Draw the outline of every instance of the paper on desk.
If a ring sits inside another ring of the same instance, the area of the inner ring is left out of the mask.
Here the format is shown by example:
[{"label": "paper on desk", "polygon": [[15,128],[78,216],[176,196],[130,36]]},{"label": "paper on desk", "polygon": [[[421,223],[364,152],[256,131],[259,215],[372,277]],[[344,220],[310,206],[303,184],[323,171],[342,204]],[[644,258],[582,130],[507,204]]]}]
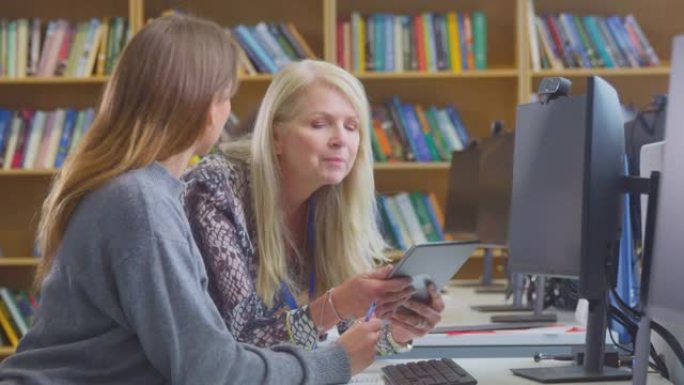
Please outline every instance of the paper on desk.
[{"label": "paper on desk", "polygon": [[385,383],[382,374],[378,373],[360,373],[359,375],[353,376],[348,384],[363,385],[385,385]]},{"label": "paper on desk", "polygon": [[568,333],[584,332],[585,331],[582,327],[563,325],[552,325],[554,326],[524,329],[506,330],[475,331],[455,332],[447,332],[447,336],[474,335],[481,334],[512,335],[556,335]]}]

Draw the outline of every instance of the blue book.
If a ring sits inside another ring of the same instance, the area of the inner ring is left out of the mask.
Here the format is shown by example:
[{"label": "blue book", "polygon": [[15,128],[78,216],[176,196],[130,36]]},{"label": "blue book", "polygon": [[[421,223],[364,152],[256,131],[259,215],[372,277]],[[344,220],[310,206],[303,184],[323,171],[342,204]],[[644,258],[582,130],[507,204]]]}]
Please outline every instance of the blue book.
[{"label": "blue book", "polygon": [[459,113],[455,107],[451,106],[447,106],[445,109],[456,130],[459,137],[463,146],[463,148],[467,148],[470,142],[469,134],[463,122]]},{"label": "blue book", "polygon": [[259,44],[251,33],[250,29],[242,25],[238,25],[234,29],[236,37],[243,48],[247,52],[248,56],[250,55],[249,51],[252,51],[252,56],[250,56],[256,63],[262,65],[265,72],[273,74],[277,72],[278,68],[275,63],[266,52]]},{"label": "blue book", "polygon": [[11,129],[12,111],[8,110],[9,109],[0,108],[0,168],[3,168],[5,148],[7,147],[7,145],[9,138]]},{"label": "blue book", "polygon": [[395,240],[400,249],[404,250],[408,249],[408,245],[404,241],[398,221],[399,219],[395,217],[394,212],[390,208],[388,204],[388,197],[384,195],[380,195],[378,199],[381,205],[382,209],[385,214],[388,221],[389,227],[392,231]]},{"label": "blue book", "polygon": [[416,114],[414,106],[410,104],[403,104],[401,112],[405,119],[408,139],[413,144],[415,151],[417,161],[429,162],[433,160],[426,142],[425,137]]},{"label": "blue book", "polygon": [[559,23],[561,24],[561,28],[564,28],[568,36],[569,41],[573,48],[573,51],[577,53],[578,58],[582,60],[582,66],[586,68],[593,68],[592,64],[588,54],[587,49],[584,45],[580,35],[574,23],[573,16],[567,13],[563,13],[559,15]]},{"label": "blue book", "polygon": [[596,19],[592,16],[584,16],[583,21],[590,38],[594,44],[603,62],[605,68],[614,68],[615,64],[612,59],[607,49],[607,44],[601,35]]},{"label": "blue book", "polygon": [[66,110],[64,124],[61,138],[60,139],[57,155],[56,155],[54,167],[59,168],[61,167],[68,154],[68,150],[70,147],[70,143],[73,136],[73,132],[75,125],[78,112],[77,110],[71,108]]},{"label": "blue book", "polygon": [[394,20],[395,16],[391,14],[383,14],[384,23],[385,41],[384,61],[385,67],[383,68],[387,71],[395,71],[397,70],[394,65],[395,50],[397,49],[394,45],[395,41],[394,36],[394,26],[395,22]]},{"label": "blue book", "polygon": [[623,55],[628,61],[632,67],[639,67],[638,55],[633,52],[631,43],[618,16],[613,16],[606,18],[606,23],[618,46]]},{"label": "blue book", "polygon": [[465,27],[464,22],[464,13],[460,12],[456,15],[458,16],[458,21],[459,35],[461,54],[461,66],[462,70],[473,69],[468,67],[467,59],[468,55],[467,46],[466,33],[464,27]]}]

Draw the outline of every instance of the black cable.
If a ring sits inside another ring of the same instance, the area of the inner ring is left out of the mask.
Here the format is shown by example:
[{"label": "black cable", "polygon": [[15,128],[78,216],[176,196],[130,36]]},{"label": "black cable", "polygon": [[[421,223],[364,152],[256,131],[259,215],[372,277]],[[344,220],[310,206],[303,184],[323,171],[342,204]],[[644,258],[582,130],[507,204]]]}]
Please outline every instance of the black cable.
[{"label": "black cable", "polygon": [[677,357],[681,365],[684,366],[684,350],[681,345],[671,332],[658,323],[652,320],[651,323],[651,328],[662,337],[665,341],[670,347]]}]

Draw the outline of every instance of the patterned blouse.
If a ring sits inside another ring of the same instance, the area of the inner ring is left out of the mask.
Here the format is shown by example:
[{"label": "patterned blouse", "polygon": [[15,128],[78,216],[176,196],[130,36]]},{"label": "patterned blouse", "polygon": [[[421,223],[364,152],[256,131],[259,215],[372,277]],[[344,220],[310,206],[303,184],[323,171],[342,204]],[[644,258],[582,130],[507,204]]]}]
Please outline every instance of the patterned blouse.
[{"label": "patterned blouse", "polygon": [[[249,166],[242,162],[227,158],[221,155],[209,155],[182,177],[187,183],[184,202],[193,234],[205,263],[209,280],[209,291],[228,328],[238,341],[265,347],[284,342],[288,342],[310,349],[315,348],[320,338],[313,322],[308,304],[293,310],[289,308],[282,293],[276,295],[273,306],[269,308],[256,293],[256,283],[259,260],[255,243],[256,239],[255,219],[251,199]],[[392,340],[388,326],[386,326],[375,351],[384,355],[401,351],[402,347]],[[303,279],[295,296],[301,297],[300,293],[306,294],[309,280]],[[351,325],[343,321],[338,326],[340,334]]]}]

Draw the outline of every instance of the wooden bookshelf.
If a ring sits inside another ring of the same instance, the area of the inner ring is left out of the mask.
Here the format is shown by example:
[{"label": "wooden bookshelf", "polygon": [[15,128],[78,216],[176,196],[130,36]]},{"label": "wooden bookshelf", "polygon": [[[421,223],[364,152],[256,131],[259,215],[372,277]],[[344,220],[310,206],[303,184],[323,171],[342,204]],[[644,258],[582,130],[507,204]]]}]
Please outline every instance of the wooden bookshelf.
[{"label": "wooden bookshelf", "polygon": [[39,259],[35,257],[0,257],[0,267],[7,267],[11,266],[20,267],[36,267],[39,263]]}]

